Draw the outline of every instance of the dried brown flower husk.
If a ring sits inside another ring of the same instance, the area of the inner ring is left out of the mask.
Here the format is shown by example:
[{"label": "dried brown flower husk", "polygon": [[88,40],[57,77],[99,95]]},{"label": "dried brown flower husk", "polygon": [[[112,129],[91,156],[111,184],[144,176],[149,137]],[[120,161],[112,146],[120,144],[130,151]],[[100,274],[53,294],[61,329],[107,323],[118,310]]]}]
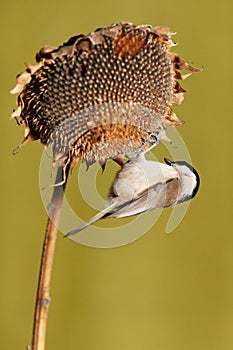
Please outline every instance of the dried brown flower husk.
[{"label": "dried brown flower husk", "polygon": [[173,104],[180,104],[183,100],[185,91],[178,81],[184,79],[190,74],[182,75],[182,70],[196,72],[200,70],[192,66],[176,53],[171,52],[171,48],[174,44],[171,39],[173,33],[166,27],[153,27],[149,25],[143,25],[137,26],[131,23],[117,23],[108,27],[98,29],[86,36],[80,35],[71,38],[65,43],[57,48],[46,46],[39,51],[36,56],[37,65],[27,65],[26,70],[17,76],[17,86],[10,92],[19,94],[16,108],[11,115],[20,124],[25,124],[25,137],[20,146],[30,141],[39,139],[43,145],[53,144],[54,160],[65,165],[69,160],[75,165],[79,159],[84,159],[88,165],[96,161],[103,165],[109,159],[121,159],[131,153],[136,151],[146,143],[150,134],[158,132],[169,125],[177,126],[183,123],[175,114],[172,109]]}]

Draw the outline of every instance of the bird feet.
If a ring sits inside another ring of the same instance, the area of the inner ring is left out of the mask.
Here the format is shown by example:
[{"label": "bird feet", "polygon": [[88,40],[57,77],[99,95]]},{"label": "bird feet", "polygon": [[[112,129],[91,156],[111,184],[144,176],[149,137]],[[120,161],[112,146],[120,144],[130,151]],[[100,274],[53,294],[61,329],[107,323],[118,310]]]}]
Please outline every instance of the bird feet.
[{"label": "bird feet", "polygon": [[[159,144],[161,137],[162,136],[164,132],[164,128],[161,126],[160,126],[158,131],[150,133],[147,137],[145,142],[139,149],[139,154],[145,154],[150,151]],[[151,144],[151,145],[148,149],[148,145]]]}]

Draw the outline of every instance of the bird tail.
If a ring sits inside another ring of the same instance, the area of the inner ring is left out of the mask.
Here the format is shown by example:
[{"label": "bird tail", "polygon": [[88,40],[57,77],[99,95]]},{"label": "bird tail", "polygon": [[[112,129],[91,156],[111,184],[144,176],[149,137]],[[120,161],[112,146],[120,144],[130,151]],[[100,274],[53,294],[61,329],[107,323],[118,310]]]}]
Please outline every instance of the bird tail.
[{"label": "bird tail", "polygon": [[64,237],[68,237],[72,236],[77,233],[78,233],[86,228],[95,222],[102,218],[106,215],[112,210],[115,209],[116,205],[116,202],[114,201],[109,205],[108,205],[101,211],[91,218],[91,219],[81,226],[67,233]]}]

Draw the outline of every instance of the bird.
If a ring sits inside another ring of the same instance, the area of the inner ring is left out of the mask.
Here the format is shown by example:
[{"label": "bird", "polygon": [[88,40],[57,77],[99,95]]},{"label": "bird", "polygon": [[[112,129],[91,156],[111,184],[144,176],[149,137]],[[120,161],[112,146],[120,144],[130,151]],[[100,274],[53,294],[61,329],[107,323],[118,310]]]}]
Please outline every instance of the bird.
[{"label": "bird", "polygon": [[164,208],[173,207],[177,205],[190,200],[197,194],[200,184],[200,178],[198,173],[187,161],[174,161],[164,158],[164,163],[145,159],[145,153],[143,153],[125,163],[114,179],[107,201],[105,205],[104,209],[91,218],[88,222],[66,234],[65,237],[69,237],[83,230],[100,219],[109,218],[121,218],[141,214],[159,208]]}]

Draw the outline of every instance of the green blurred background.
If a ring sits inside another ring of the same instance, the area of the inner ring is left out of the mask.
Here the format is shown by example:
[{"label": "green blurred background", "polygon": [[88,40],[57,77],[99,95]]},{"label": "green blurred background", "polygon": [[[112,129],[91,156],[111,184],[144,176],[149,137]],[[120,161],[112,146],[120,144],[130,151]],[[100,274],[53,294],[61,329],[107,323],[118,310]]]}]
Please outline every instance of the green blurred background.
[{"label": "green blurred background", "polygon": [[167,25],[178,34],[173,39],[180,44],[174,50],[198,66],[205,66],[203,73],[195,74],[182,85],[188,90],[183,104],[176,109],[180,118],[188,121],[179,130],[200,173],[202,182],[199,194],[192,202],[184,219],[171,236],[164,233],[170,212],[165,210],[153,229],[133,244],[113,249],[93,249],[58,237],[51,291],[52,300],[49,314],[46,349],[124,350],[158,349],[163,350],[233,350],[233,256],[232,207],[232,120],[230,102],[232,98],[232,2],[225,0],[219,2],[205,1],[157,1],[153,0],[135,1],[53,1],[3,0],[1,4],[0,18],[1,38],[1,149],[1,235],[1,277],[0,300],[1,305],[0,348],[5,349],[24,349],[31,340],[31,331],[41,249],[46,221],[46,213],[41,200],[39,189],[39,166],[43,147],[37,142],[25,146],[17,156],[12,156],[12,149],[19,144],[23,136],[23,128],[16,127],[14,121],[9,121],[9,116],[15,105],[16,97],[9,94],[9,90],[15,86],[15,75],[24,69],[24,62],[33,63],[35,53],[46,44],[57,46],[74,34],[90,32],[98,27],[125,20],[138,24]]}]

